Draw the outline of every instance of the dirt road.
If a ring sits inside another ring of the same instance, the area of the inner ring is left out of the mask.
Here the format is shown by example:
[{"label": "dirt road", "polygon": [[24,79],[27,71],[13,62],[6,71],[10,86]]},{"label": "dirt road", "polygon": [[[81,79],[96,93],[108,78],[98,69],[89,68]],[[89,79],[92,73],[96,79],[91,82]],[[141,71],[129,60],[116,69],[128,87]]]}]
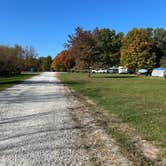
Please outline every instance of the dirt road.
[{"label": "dirt road", "polygon": [[[94,158],[87,153],[87,148],[76,142],[82,138],[80,138],[80,133],[82,129],[78,127],[74,127],[74,123],[70,113],[72,103],[68,101],[67,93],[60,81],[55,77],[55,73],[52,72],[48,73],[43,73],[9,89],[0,92],[0,166],[37,166],[78,165],[93,165]],[[117,157],[116,149],[113,154],[117,161],[112,165],[129,165],[129,162],[121,155]],[[110,165],[106,163],[102,165]]]}]

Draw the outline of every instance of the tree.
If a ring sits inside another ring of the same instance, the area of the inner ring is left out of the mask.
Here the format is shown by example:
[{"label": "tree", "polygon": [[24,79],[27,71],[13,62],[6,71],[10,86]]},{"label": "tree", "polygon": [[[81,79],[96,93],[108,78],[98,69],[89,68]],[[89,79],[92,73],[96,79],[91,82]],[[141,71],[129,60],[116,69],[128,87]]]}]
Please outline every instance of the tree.
[{"label": "tree", "polygon": [[40,57],[37,59],[38,67],[37,67],[39,71],[50,71],[51,68],[52,58],[51,56],[46,56],[48,57]]},{"label": "tree", "polygon": [[52,59],[52,57],[48,55],[45,59],[45,63],[44,67],[45,65],[45,70],[48,71],[50,71],[51,67]]},{"label": "tree", "polygon": [[160,61],[160,66],[166,68],[166,57],[164,56],[163,56]]},{"label": "tree", "polygon": [[58,54],[54,59],[52,63],[51,68],[56,70],[59,71],[66,71],[73,68],[75,65],[75,59],[73,58],[68,50],[64,50]]},{"label": "tree", "polygon": [[89,67],[93,66],[93,65],[96,60],[96,59],[95,41],[91,32],[92,31],[84,31],[82,28],[78,27],[77,27],[74,35],[69,35],[69,38],[66,44],[67,49],[71,51],[70,52],[71,56],[75,58],[76,65],[75,68],[80,68],[78,69],[85,68],[83,69],[88,68],[89,70]]},{"label": "tree", "polygon": [[156,55],[152,48],[151,41],[151,37],[149,31],[146,29],[139,29],[135,28],[128,32],[128,33],[124,38],[122,42],[121,53],[121,63],[122,65],[132,69],[135,71],[141,68],[146,68],[150,70],[155,66],[156,56]]},{"label": "tree", "polygon": [[153,36],[153,45],[154,45],[156,49],[155,48],[157,58],[156,59],[157,66],[160,66],[161,63],[162,65],[165,58],[163,57],[166,57],[166,30],[162,28],[158,28],[156,29],[155,29],[153,33],[154,33]]},{"label": "tree", "polygon": [[21,71],[23,67],[22,62],[23,58],[22,57],[22,47],[18,45],[13,46],[15,47],[5,46],[1,45],[0,48],[0,74],[6,75],[7,73],[7,75],[12,74],[19,74]]},{"label": "tree", "polygon": [[31,46],[29,47],[24,48],[22,52],[24,60],[24,69],[25,71],[29,71],[32,67],[33,68],[37,70],[37,58],[36,60],[37,55],[36,50]]},{"label": "tree", "polygon": [[90,67],[109,67],[113,65],[118,65],[120,61],[120,52],[121,42],[123,37],[123,33],[120,33],[116,34],[115,30],[111,30],[107,28],[101,29],[95,28],[92,32],[87,30],[83,30],[82,28],[78,27],[77,27],[74,35],[69,35],[69,39],[66,44],[66,49],[70,50],[71,54],[75,59],[76,64],[75,68],[82,69],[86,69]]},{"label": "tree", "polygon": [[123,33],[120,33],[116,34],[115,30],[111,30],[107,28],[101,29],[96,28],[93,32],[94,37],[96,42],[96,51],[97,49],[100,56],[99,60],[100,60],[99,64],[102,66],[106,67],[115,66],[119,64],[120,60],[120,52],[121,42],[123,37]]}]

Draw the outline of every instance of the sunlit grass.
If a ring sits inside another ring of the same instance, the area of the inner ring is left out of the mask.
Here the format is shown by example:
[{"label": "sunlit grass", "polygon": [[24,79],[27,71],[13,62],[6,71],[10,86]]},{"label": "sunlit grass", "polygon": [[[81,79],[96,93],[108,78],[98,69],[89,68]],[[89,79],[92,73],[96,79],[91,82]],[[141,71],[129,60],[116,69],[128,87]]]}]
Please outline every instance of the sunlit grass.
[{"label": "sunlit grass", "polygon": [[121,118],[125,122],[127,122],[130,126],[134,127],[139,134],[145,139],[155,141],[163,146],[164,144],[165,146],[166,130],[166,80],[163,78],[139,77],[132,75],[125,75],[97,74],[93,74],[92,78],[88,78],[88,74],[76,73],[64,73],[60,75],[60,79],[67,85],[75,90],[81,94],[90,98],[96,102],[98,106],[102,107],[106,110],[111,112]]}]

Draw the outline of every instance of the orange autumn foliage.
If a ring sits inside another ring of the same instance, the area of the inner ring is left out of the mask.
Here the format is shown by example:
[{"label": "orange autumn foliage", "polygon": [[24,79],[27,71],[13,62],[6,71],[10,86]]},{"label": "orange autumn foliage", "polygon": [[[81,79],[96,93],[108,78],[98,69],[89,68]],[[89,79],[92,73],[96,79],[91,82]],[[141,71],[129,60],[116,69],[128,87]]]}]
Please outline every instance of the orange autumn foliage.
[{"label": "orange autumn foliage", "polygon": [[70,55],[70,51],[66,50],[64,50],[58,54],[54,59],[52,63],[51,68],[58,71],[66,71],[74,67],[75,63],[75,61],[71,54]]}]

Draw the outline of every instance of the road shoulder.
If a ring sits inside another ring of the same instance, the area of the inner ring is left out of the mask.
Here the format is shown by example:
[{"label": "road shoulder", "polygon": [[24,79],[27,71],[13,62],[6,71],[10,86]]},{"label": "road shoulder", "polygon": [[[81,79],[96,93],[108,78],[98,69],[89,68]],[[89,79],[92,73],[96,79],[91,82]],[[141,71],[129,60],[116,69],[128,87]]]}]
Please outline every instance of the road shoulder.
[{"label": "road shoulder", "polygon": [[139,164],[148,165],[165,165],[165,161],[164,157],[165,153],[163,149],[159,149],[152,143],[142,139],[140,136],[136,135],[135,131],[126,124],[116,117],[105,111],[96,107],[96,104],[92,101],[82,96],[75,91],[71,90],[67,87],[65,88],[69,96],[69,102],[72,103],[71,107],[69,108],[71,116],[77,125],[82,128],[82,132],[78,141],[87,148],[87,152],[91,156],[90,158],[95,164],[102,165],[106,164],[117,165],[141,165]]}]

